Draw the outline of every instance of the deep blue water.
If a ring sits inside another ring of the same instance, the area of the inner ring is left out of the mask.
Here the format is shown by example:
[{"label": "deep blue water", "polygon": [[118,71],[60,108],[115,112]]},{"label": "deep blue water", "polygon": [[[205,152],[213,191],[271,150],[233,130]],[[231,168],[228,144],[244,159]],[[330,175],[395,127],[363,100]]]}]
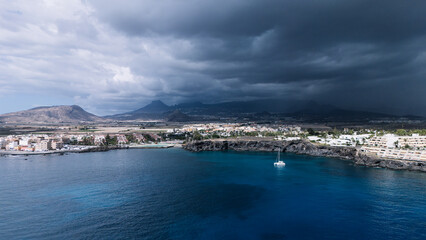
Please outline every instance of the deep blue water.
[{"label": "deep blue water", "polygon": [[419,172],[397,171],[353,166],[350,162],[340,160],[283,154],[287,167],[280,169],[274,168],[275,153],[256,153],[214,152],[192,153],[179,149],[146,150],[127,150],[59,156],[0,157],[0,239],[257,239],[426,239],[426,174]]}]

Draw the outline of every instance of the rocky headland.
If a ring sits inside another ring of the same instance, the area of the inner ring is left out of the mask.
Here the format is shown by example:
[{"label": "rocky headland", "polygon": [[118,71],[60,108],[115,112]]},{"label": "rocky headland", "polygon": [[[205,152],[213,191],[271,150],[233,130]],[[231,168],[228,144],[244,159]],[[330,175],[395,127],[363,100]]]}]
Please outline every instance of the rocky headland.
[{"label": "rocky headland", "polygon": [[286,141],[240,140],[205,140],[203,141],[193,141],[183,145],[184,149],[195,152],[208,151],[225,151],[229,150],[240,151],[264,151],[268,152],[279,151],[298,154],[304,154],[312,156],[330,157],[348,160],[352,161],[354,164],[372,167],[380,167],[392,169],[421,171],[426,172],[426,162],[419,161],[382,159],[363,153],[359,149],[352,147],[337,147],[314,144],[304,140]]}]

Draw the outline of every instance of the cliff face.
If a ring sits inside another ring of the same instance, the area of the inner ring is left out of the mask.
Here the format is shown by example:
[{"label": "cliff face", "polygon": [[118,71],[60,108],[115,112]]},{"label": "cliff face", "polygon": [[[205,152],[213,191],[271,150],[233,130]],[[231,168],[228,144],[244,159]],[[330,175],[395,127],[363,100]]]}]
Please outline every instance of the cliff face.
[{"label": "cliff face", "polygon": [[337,147],[317,145],[302,140],[292,141],[246,141],[234,140],[232,141],[195,141],[184,145],[183,148],[187,150],[195,152],[208,151],[224,151],[228,150],[241,151],[279,151],[300,154],[304,154],[314,156],[330,157],[351,160],[357,165],[361,165],[375,167],[381,167],[393,169],[402,169],[422,171],[426,172],[426,162],[399,160],[394,160],[380,159],[372,157],[360,152],[356,148],[350,147]]}]

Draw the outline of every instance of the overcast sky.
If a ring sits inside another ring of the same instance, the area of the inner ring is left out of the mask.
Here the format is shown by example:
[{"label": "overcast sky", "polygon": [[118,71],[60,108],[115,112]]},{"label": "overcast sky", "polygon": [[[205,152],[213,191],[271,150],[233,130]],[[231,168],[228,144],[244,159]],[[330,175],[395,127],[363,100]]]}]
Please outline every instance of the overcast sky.
[{"label": "overcast sky", "polygon": [[100,115],[118,113],[139,108],[153,100],[160,99],[169,104],[191,101],[214,102],[271,98],[304,99],[333,104],[339,107],[404,114],[426,115],[426,1],[422,0],[320,0],[213,0],[197,1],[129,0],[123,1],[101,0],[0,0],[0,113],[15,111],[42,105],[78,104],[87,110]]}]

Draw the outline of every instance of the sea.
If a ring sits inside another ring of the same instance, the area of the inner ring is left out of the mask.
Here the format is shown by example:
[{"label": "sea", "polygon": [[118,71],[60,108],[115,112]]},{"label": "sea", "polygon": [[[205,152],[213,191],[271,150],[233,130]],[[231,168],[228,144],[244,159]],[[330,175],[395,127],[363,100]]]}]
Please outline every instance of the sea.
[{"label": "sea", "polygon": [[206,239],[384,239],[426,239],[426,173],[354,166],[352,162],[338,159],[288,154],[280,155],[287,165],[282,168],[274,167],[276,153],[244,152],[208,152],[194,153],[179,149],[130,149],[105,152],[60,155],[0,157],[0,239]]}]

